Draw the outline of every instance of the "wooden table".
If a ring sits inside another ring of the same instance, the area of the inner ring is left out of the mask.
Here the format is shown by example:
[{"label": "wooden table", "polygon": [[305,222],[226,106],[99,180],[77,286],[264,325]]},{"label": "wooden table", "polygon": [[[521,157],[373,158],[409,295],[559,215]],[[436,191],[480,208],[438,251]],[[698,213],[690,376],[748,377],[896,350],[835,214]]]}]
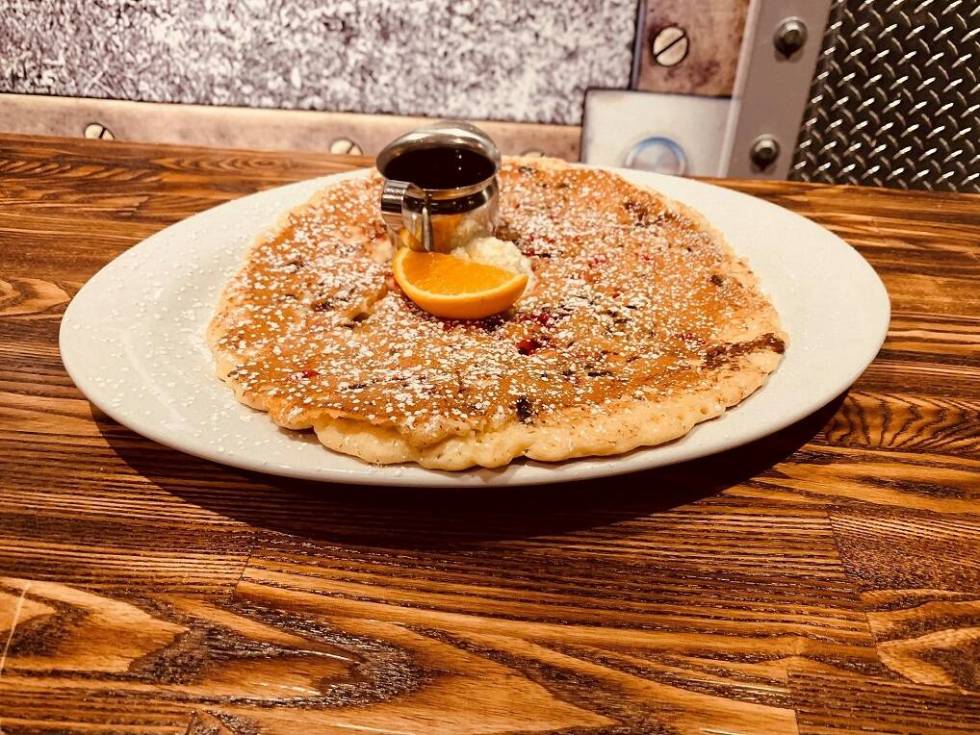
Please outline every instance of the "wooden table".
[{"label": "wooden table", "polygon": [[849,240],[876,267],[888,286],[895,309],[887,344],[852,390],[819,413],[755,445],[675,468],[561,487],[455,492],[325,486],[256,475],[188,457],[135,435],[92,408],[69,380],[58,357],[57,336],[63,307],[91,274],[128,247],[174,221],[249,192],[364,164],[364,160],[319,155],[221,151],[7,136],[0,138],[0,621],[0,727],[3,733],[533,733],[980,733],[980,353],[980,197],[778,183],[724,182],[806,215]]}]

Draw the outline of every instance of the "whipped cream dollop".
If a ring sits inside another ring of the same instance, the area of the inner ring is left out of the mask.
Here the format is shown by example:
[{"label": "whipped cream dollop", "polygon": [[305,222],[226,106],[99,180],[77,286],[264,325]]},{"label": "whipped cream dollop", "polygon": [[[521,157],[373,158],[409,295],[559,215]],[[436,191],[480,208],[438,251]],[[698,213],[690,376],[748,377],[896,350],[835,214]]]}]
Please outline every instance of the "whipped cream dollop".
[{"label": "whipped cream dollop", "polygon": [[466,244],[455,248],[450,252],[455,257],[497,267],[514,273],[527,275],[528,283],[525,289],[525,293],[532,287],[534,279],[533,269],[528,258],[524,256],[514,243],[491,236],[483,236],[471,240]]}]

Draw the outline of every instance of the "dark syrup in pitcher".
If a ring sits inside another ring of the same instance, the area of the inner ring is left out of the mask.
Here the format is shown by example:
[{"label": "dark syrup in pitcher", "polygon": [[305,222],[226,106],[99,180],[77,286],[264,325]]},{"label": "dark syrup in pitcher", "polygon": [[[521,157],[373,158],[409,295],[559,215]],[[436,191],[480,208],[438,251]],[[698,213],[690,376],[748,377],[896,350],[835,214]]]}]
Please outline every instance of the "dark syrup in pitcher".
[{"label": "dark syrup in pitcher", "polygon": [[493,162],[481,154],[467,148],[449,147],[437,147],[410,150],[390,161],[382,173],[388,180],[407,181],[423,188],[432,190],[457,188],[471,186],[486,180],[494,175],[495,169]]}]

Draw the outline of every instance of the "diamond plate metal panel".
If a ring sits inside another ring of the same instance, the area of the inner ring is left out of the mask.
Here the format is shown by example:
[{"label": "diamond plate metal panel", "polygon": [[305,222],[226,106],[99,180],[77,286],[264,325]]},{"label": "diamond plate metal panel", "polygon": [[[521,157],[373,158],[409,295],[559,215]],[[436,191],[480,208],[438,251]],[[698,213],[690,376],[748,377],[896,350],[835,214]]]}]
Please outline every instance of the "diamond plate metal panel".
[{"label": "diamond plate metal panel", "polygon": [[795,180],[980,192],[980,0],[835,0],[790,175]]}]

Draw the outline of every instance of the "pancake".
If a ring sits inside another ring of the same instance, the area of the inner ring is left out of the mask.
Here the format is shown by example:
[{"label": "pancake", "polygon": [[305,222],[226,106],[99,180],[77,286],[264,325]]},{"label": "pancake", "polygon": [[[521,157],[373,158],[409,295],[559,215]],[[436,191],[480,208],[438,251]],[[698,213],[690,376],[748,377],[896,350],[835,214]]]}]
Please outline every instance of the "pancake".
[{"label": "pancake", "polygon": [[549,462],[584,456],[615,454],[680,438],[699,422],[715,418],[759,388],[781,360],[786,341],[776,313],[747,264],[733,253],[721,234],[692,209],[607,171],[572,166],[550,158],[506,159],[500,173],[500,222],[496,236],[514,243],[532,263],[535,284],[507,313],[477,321],[444,320],[422,311],[396,287],[389,266],[392,250],[378,209],[381,181],[379,175],[336,182],[290,213],[252,246],[243,269],[226,286],[207,333],[219,374],[239,399],[288,430],[312,429],[327,448],[381,464],[412,462],[431,468],[458,470],[473,466],[499,467],[521,456]]}]

